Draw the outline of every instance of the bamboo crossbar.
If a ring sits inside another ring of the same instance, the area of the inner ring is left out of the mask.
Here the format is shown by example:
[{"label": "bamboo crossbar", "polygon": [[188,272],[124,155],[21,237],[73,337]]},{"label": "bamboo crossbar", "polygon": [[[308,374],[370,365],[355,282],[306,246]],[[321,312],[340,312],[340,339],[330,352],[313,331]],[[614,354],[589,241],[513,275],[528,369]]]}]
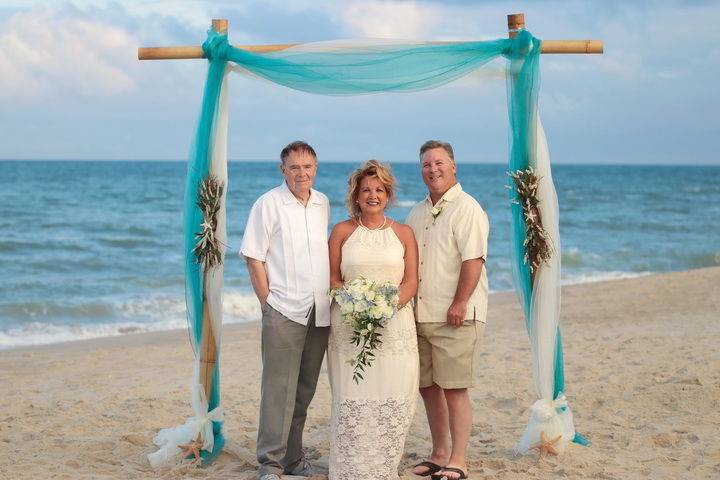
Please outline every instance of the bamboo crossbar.
[{"label": "bamboo crossbar", "polygon": [[[603,54],[603,42],[599,40],[543,40],[542,44],[541,53],[546,54]],[[144,47],[138,48],[138,60],[179,59],[197,59],[205,57],[201,46],[171,46],[169,47]],[[257,53],[266,53],[284,50],[299,44],[269,44],[267,45],[234,45],[237,48]],[[432,42],[436,43],[452,43],[450,42]]]},{"label": "bamboo crossbar", "polygon": [[[546,54],[602,54],[604,48],[602,40],[542,40],[541,53]],[[169,47],[144,47],[138,48],[138,60],[177,59],[190,59],[205,58],[204,53],[201,46],[173,46]],[[288,44],[250,45],[234,45],[237,48],[257,53],[264,53],[282,51],[300,44],[294,43]],[[523,13],[507,15],[509,37],[513,38],[519,29],[525,29],[525,18]],[[228,21],[224,19],[212,19],[212,29],[218,32],[228,32]],[[465,43],[463,42],[430,42],[439,44],[456,43]]]}]

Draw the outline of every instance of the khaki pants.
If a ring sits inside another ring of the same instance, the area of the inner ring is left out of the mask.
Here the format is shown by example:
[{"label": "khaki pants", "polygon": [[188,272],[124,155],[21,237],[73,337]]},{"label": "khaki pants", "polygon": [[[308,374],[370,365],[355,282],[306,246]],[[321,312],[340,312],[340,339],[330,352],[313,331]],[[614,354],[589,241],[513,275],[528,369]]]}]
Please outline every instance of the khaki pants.
[{"label": "khaki pants", "polygon": [[314,395],[328,340],[329,327],[316,327],[314,308],[307,326],[293,322],[267,304],[263,306],[261,348],[263,366],[257,448],[257,458],[260,465],[260,476],[270,473],[281,474],[290,472],[303,461],[302,436],[308,407]]}]

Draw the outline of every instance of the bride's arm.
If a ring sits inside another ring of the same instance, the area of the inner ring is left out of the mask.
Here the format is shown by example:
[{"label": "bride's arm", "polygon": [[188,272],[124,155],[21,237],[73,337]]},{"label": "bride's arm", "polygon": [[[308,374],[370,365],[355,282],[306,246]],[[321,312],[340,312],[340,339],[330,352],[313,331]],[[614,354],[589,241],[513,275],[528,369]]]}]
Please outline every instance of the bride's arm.
[{"label": "bride's arm", "polygon": [[405,247],[404,261],[405,265],[404,276],[400,285],[399,302],[400,306],[404,306],[416,295],[418,287],[418,249],[416,240],[413,231],[409,226],[401,224],[397,224],[392,227],[397,227],[395,231]]},{"label": "bride's arm", "polygon": [[330,279],[330,288],[337,288],[343,285],[342,277],[340,268],[342,256],[342,245],[347,237],[347,222],[342,222],[335,225],[331,233],[328,241],[329,253]]}]

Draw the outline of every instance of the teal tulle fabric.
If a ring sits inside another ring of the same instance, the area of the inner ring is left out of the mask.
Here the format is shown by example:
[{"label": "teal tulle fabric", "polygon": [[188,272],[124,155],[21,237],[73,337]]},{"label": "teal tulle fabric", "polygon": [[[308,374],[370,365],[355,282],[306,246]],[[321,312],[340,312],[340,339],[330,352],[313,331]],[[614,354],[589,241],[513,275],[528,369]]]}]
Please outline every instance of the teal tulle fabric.
[{"label": "teal tulle fabric", "polygon": [[[215,121],[218,111],[220,93],[225,71],[225,60],[219,57],[210,60],[199,118],[189,160],[185,190],[184,209],[185,290],[188,324],[191,341],[195,352],[198,356],[201,340],[203,313],[203,267],[197,263],[193,250],[196,241],[195,234],[203,221],[203,214],[197,204],[197,193],[200,182],[208,175],[212,156]],[[213,452],[202,451],[203,463],[210,463],[220,452],[224,444],[224,437],[222,431],[222,422],[213,422],[214,443]],[[212,390],[208,399],[209,412],[220,404],[220,373],[218,360],[213,373]]]},{"label": "teal tulle fabric", "polygon": [[203,47],[209,59],[223,58],[233,62],[248,73],[287,87],[306,92],[327,95],[352,95],[385,92],[404,92],[435,88],[470,73],[493,59],[514,54],[513,46],[532,37],[526,32],[521,32],[520,38],[478,42],[448,43],[377,43],[359,45],[350,43],[325,43],[303,45],[280,51],[262,54],[242,50],[229,45],[226,36],[211,31]]},{"label": "teal tulle fabric", "polygon": [[259,55],[233,48],[228,51],[228,59],[236,63],[249,72],[275,83],[306,92],[327,95],[352,95],[381,92],[405,92],[433,88],[461,77],[503,54],[511,43],[508,39],[489,42],[473,42],[457,44],[423,44],[411,46],[405,45],[350,46],[341,50],[312,52],[286,50],[264,55]]},{"label": "teal tulle fabric", "polygon": [[[525,170],[532,165],[531,159],[536,143],[534,123],[537,116],[537,99],[539,87],[539,66],[540,40],[533,39],[528,44],[517,44],[517,50],[510,60],[510,69],[513,74],[507,76],[508,88],[508,106],[510,125],[509,140],[510,146],[509,171]],[[525,314],[526,326],[530,331],[533,283],[529,264],[524,261],[525,222],[522,206],[516,202],[511,202],[512,225],[511,240],[512,244],[513,270],[516,287]],[[564,390],[564,369],[561,334],[558,326],[556,338],[554,380],[554,390],[553,394],[556,399]],[[512,180],[508,178],[511,200],[515,200],[516,192]]]},{"label": "teal tulle fabric", "polygon": [[[531,152],[535,151],[536,143],[534,123],[538,112],[538,95],[540,82],[539,65],[541,41],[523,31],[518,34],[519,41],[514,42],[510,47],[509,68],[510,73],[507,78],[510,153],[508,163],[509,171],[524,170],[533,165]],[[511,202],[511,253],[515,286],[522,305],[527,327],[530,331],[533,286],[533,282],[529,264],[524,261],[525,250],[524,243],[526,238],[523,208],[518,202]],[[558,325],[555,346],[553,398],[557,399],[565,390],[564,361],[561,330]],[[573,442],[587,446],[590,442],[577,432]],[[515,199],[517,194],[512,180],[508,179],[511,200]]]},{"label": "teal tulle fabric", "polygon": [[[202,270],[193,257],[194,236],[203,218],[195,202],[198,183],[207,175],[213,146],[211,141],[225,66],[228,61],[235,63],[235,68],[277,84],[305,92],[326,95],[352,95],[385,92],[406,92],[434,88],[464,76],[493,60],[503,58],[508,59],[508,88],[510,131],[509,170],[525,169],[535,146],[533,123],[536,114],[539,83],[539,58],[541,41],[522,29],[514,39],[457,43],[415,43],[379,42],[364,45],[335,43],[302,45],[281,51],[261,54],[238,49],[228,44],[227,35],[210,30],[203,48],[209,66],[199,121],[188,169],[185,205],[186,294],[189,328],[196,352],[200,341],[203,303]],[[526,318],[531,319],[532,282],[528,265],[523,261],[525,229],[521,206],[512,204],[513,258],[517,288]],[[558,329],[555,363],[555,395],[564,390],[561,337]],[[210,410],[219,404],[219,370],[215,371],[213,395],[208,399]],[[216,426],[216,445],[222,446],[222,426],[219,422]]]}]

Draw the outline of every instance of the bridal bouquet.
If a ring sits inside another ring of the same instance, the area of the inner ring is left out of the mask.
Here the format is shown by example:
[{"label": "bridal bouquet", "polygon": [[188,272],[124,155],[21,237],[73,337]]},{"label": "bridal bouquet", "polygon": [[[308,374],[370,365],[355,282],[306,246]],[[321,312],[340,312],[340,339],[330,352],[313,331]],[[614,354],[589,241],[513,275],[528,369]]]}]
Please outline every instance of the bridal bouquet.
[{"label": "bridal bouquet", "polygon": [[343,319],[353,330],[351,343],[360,348],[358,354],[348,362],[354,366],[353,380],[357,383],[363,378],[362,372],[371,365],[374,356],[374,352],[382,342],[380,339],[382,335],[379,331],[396,312],[399,299],[399,290],[397,286],[389,283],[381,283],[372,281],[360,276],[346,283],[341,287],[330,290],[330,295],[339,305]]}]

